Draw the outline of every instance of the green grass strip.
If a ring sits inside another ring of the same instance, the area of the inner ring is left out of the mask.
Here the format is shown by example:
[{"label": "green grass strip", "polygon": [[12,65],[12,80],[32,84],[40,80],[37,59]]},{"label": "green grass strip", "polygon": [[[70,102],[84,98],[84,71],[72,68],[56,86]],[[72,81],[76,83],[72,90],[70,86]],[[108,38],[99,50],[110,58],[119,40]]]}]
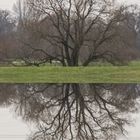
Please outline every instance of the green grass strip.
[{"label": "green grass strip", "polygon": [[140,83],[140,65],[138,66],[126,66],[122,67],[104,66],[82,67],[51,67],[47,66],[43,67],[0,67],[0,83]]}]

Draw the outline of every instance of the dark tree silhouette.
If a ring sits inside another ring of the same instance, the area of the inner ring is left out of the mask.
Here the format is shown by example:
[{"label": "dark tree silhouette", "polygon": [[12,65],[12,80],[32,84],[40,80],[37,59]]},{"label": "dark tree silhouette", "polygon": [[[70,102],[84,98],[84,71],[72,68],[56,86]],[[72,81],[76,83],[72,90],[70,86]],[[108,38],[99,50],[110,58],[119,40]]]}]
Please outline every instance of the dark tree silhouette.
[{"label": "dark tree silhouette", "polygon": [[134,112],[138,111],[138,101],[140,94],[140,89],[139,85],[135,84],[86,84],[38,84],[8,85],[2,84],[4,85],[0,85],[0,94],[1,96],[0,101],[0,105],[9,105],[11,104],[15,106],[15,110],[18,115],[22,116],[25,121],[31,121],[35,123],[38,129],[35,133],[31,135],[29,139],[36,140],[65,140],[69,139],[74,140],[115,140],[121,134],[125,134],[125,126],[131,124],[131,119],[130,115]]},{"label": "dark tree silhouette", "polygon": [[113,64],[118,64],[123,63],[124,54],[128,48],[133,47],[135,43],[129,43],[132,38],[126,40],[124,33],[129,34],[134,36],[133,31],[129,29],[129,25],[128,14],[134,8],[130,7],[120,6],[121,7],[114,6],[114,3],[110,0],[65,0],[28,0],[26,4],[26,15],[28,12],[28,16],[20,22],[22,26],[27,34],[23,34],[22,39],[22,43],[28,51],[23,58],[29,65],[36,58],[41,64],[47,62],[51,61],[55,61],[59,62],[64,66],[76,66],[81,65],[86,66],[95,61],[99,60],[103,60],[109,62]]},{"label": "dark tree silhouette", "polygon": [[131,121],[129,115],[132,113],[137,111],[137,100],[140,94],[139,86],[135,84],[120,84],[114,85],[106,84],[51,84],[45,85],[29,85],[19,86],[15,104],[17,113],[22,116],[24,120],[30,121],[34,121],[38,127],[38,131],[31,136],[30,139],[37,140],[52,140],[56,139],[65,140],[69,139],[76,140],[111,140],[115,140],[117,136],[121,134],[125,134],[125,130],[124,126],[129,125]]}]

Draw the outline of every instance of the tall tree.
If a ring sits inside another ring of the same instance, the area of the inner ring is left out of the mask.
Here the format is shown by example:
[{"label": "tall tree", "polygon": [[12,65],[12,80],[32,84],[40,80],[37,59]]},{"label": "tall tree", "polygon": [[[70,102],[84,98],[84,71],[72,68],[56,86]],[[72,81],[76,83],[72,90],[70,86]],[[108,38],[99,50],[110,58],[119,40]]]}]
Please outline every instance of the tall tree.
[{"label": "tall tree", "polygon": [[90,64],[91,62],[99,60],[104,60],[109,62],[113,64],[119,63],[123,60],[117,50],[118,49],[124,51],[123,47],[128,47],[127,41],[125,40],[124,36],[120,36],[120,32],[118,30],[126,21],[128,17],[126,13],[127,13],[130,7],[120,6],[121,7],[114,6],[114,2],[110,0],[105,1],[103,0],[42,0],[30,0],[26,3],[28,8],[28,12],[30,15],[30,20],[27,21],[24,27],[33,35],[29,36],[37,42],[36,44],[31,42],[24,42],[23,44],[32,50],[32,55],[37,54],[41,54],[42,57],[39,59],[43,62],[46,62],[50,60],[55,60],[60,62],[64,66],[76,66],[81,65],[86,66]]}]

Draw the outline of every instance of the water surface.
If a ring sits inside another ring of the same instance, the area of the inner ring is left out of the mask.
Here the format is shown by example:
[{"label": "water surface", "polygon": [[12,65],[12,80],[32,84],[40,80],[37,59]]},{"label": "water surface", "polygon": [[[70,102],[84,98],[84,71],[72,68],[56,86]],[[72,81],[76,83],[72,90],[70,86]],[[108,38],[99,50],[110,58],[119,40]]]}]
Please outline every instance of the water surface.
[{"label": "water surface", "polygon": [[[93,138],[97,140],[104,140],[108,138],[108,140],[115,140],[115,138],[118,140],[125,140],[125,138],[119,138],[120,134],[125,134],[129,140],[135,140],[140,137],[139,131],[140,127],[140,118],[139,111],[140,101],[139,103],[140,90],[139,85],[135,84],[11,84],[1,84],[0,87],[0,139],[13,140],[11,139],[26,140],[31,139],[38,140],[52,140],[56,139],[65,140],[70,139],[77,140],[81,139],[93,140]],[[127,134],[125,130],[129,131]],[[133,126],[129,126],[133,124]]]}]

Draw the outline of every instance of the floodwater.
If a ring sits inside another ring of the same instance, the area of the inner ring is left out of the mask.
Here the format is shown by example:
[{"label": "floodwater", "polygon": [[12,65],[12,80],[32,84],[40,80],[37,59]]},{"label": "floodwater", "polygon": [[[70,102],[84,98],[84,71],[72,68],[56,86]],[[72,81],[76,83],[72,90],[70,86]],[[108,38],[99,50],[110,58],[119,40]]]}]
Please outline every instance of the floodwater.
[{"label": "floodwater", "polygon": [[[140,140],[140,134],[139,132],[140,128],[140,90],[139,85],[135,84],[0,84],[0,140],[56,140],[66,140],[68,139],[79,140],[80,138],[84,140],[93,140],[93,138],[101,140],[115,140],[116,137],[119,140]],[[125,137],[119,136],[124,132]]]},{"label": "floodwater", "polygon": [[10,108],[2,107],[0,109],[0,140],[16,140],[14,139],[21,140],[26,140],[27,138],[27,134],[28,136],[30,131],[29,127],[31,126],[29,126],[25,123],[19,118],[14,116],[13,112],[11,112]]}]

